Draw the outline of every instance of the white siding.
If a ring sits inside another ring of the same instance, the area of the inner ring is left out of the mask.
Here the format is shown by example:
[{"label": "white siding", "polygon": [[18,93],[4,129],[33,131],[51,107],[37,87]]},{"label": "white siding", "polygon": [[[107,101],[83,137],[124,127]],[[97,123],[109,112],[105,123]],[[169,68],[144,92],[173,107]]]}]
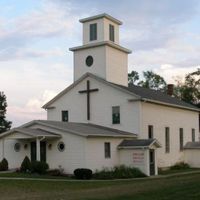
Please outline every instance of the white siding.
[{"label": "white siding", "polygon": [[[153,104],[147,103],[142,103],[142,130],[140,138],[148,138],[148,125],[153,125],[154,129],[154,138],[158,139],[158,141],[162,144],[162,148],[158,149],[158,167],[167,167],[173,165],[177,162],[180,162],[184,160],[184,156],[182,151],[180,151],[179,144],[180,144],[179,139],[179,128],[183,128],[184,136],[184,146],[187,142],[192,140],[191,135],[191,129],[194,127],[197,133],[198,129],[198,114],[199,113],[180,109]],[[165,127],[170,127],[170,153],[165,153]],[[198,136],[196,133],[196,141],[198,140]]]},{"label": "white siding", "polygon": [[[113,167],[117,165],[119,165],[119,153],[117,149],[117,147],[123,139],[114,138],[116,139],[110,138],[106,138],[88,138],[87,140],[86,147],[86,158],[87,168],[89,168],[93,170],[94,172],[96,169],[100,170],[104,167],[109,167],[107,168]],[[106,142],[110,142],[111,152],[111,158],[105,158],[104,149],[104,143]]]},{"label": "white siding", "polygon": [[200,149],[188,149],[184,150],[184,157],[185,161],[184,159],[185,163],[186,163],[190,165],[190,167],[199,168],[200,166]]},{"label": "white siding", "polygon": [[[86,123],[88,122],[100,125],[122,130],[131,132],[139,135],[140,129],[140,102],[129,102],[128,99],[133,99],[134,97],[110,86],[108,86],[92,78],[87,78],[89,79],[84,80],[66,94],[56,101],[51,106],[55,107],[54,109],[50,109],[46,112],[48,112],[48,120],[52,120],[61,121],[61,110],[69,110],[69,122],[82,122]],[[100,90],[97,92],[91,93],[91,119],[89,122],[87,119],[87,101],[86,94],[79,94],[78,91],[86,89],[86,80],[90,80],[91,89],[96,88]],[[113,125],[112,122],[112,106],[120,106],[121,123]]]}]

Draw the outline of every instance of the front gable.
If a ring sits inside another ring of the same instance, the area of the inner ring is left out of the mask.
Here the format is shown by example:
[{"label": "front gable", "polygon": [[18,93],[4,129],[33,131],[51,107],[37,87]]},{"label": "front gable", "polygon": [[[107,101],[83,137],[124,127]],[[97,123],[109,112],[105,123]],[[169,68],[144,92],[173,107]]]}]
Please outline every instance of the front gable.
[{"label": "front gable", "polygon": [[[51,101],[44,106],[47,110],[48,120],[62,121],[62,111],[69,111],[69,122],[76,122],[91,123],[105,126],[130,132],[139,133],[139,106],[140,102],[138,101],[139,97],[112,84],[94,75],[91,74],[87,74],[59,94]],[[121,123],[117,125],[112,125],[112,106],[120,106]],[[87,81],[91,82],[90,83],[90,89],[93,90],[95,89],[99,91],[91,92],[90,97],[90,120],[88,120],[87,111],[88,102],[86,93],[79,92],[87,89]],[[129,102],[130,98],[131,100],[135,99],[136,101]]]}]

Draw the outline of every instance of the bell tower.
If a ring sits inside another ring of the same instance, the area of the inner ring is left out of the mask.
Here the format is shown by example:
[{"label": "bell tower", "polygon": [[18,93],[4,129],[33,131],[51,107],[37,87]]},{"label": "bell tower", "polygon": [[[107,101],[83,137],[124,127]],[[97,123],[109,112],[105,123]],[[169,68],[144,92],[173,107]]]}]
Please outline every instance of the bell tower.
[{"label": "bell tower", "polygon": [[126,86],[128,85],[128,80],[127,76],[128,72],[128,55],[131,51],[119,45],[119,26],[122,25],[122,22],[116,19],[106,13],[94,16],[82,19],[80,21],[83,25],[83,41],[81,46],[70,48],[70,50],[74,52],[74,82],[78,79],[84,74],[88,72],[96,75],[110,82]]}]

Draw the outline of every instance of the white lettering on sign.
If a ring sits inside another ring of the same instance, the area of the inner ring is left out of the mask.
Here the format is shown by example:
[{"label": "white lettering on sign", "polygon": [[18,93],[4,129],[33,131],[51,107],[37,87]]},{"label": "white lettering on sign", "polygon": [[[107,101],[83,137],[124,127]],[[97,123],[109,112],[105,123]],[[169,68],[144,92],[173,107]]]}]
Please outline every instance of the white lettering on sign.
[{"label": "white lettering on sign", "polygon": [[133,155],[133,161],[135,164],[139,164],[144,163],[144,152],[134,152]]}]

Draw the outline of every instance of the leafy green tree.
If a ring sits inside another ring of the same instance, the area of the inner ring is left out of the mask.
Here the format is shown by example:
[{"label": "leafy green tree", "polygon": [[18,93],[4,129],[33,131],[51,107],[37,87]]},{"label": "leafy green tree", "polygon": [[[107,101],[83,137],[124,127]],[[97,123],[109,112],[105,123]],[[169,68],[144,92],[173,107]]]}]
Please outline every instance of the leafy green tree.
[{"label": "leafy green tree", "polygon": [[128,83],[132,85],[135,85],[138,80],[139,82],[139,75],[137,71],[133,71],[129,73],[128,74]]},{"label": "leafy green tree", "polygon": [[200,107],[200,68],[195,71],[186,75],[185,78],[184,82],[179,82],[181,81],[176,80],[177,83],[175,87],[175,91],[174,92],[176,97],[180,98],[182,100],[192,104],[196,105]]},{"label": "leafy green tree", "polygon": [[2,92],[0,92],[0,133],[2,133],[10,129],[11,127],[12,122],[11,124],[11,122],[6,120],[6,110],[7,106],[6,97],[4,93]]},{"label": "leafy green tree", "polygon": [[166,85],[167,85],[165,80],[164,79],[164,78],[157,74],[152,71],[145,71],[147,72],[143,72],[144,80],[141,81],[137,84],[140,86],[151,89],[157,90],[161,90],[165,91],[166,87]]}]

